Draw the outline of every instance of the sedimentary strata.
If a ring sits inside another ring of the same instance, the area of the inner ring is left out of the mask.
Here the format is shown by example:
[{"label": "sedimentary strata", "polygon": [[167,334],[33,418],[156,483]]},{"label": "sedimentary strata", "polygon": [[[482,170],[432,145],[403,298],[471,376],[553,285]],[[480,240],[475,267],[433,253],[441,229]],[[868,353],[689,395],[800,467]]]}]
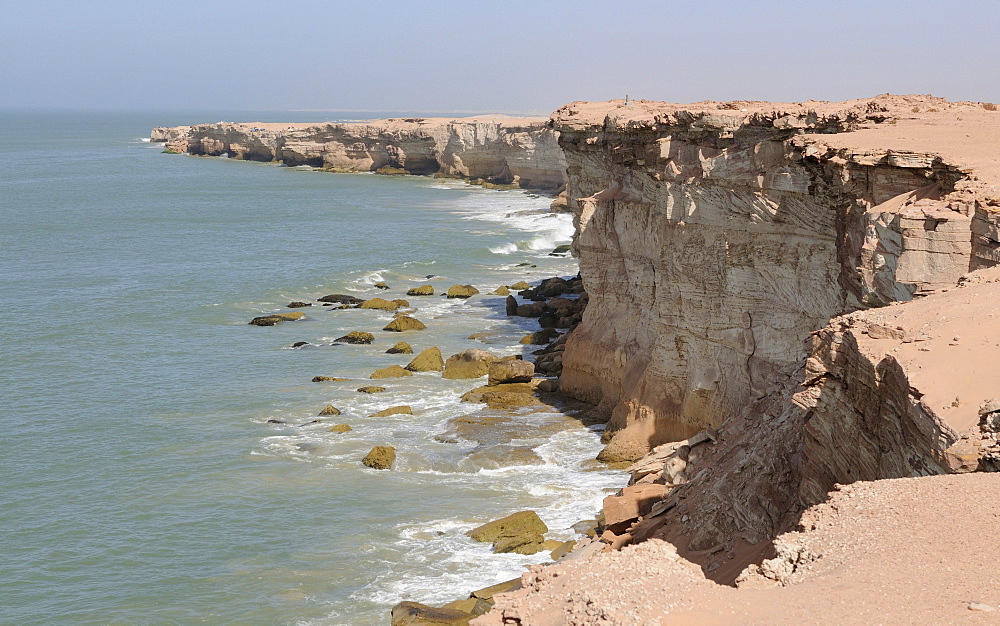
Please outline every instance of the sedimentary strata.
[{"label": "sedimentary strata", "polygon": [[151,140],[165,143],[168,151],[287,164],[291,166],[305,165],[337,171],[380,171],[384,173],[435,174],[481,181],[492,184],[555,192],[563,189],[566,179],[566,164],[554,132],[546,126],[546,119],[500,116],[460,119],[432,118],[391,119],[361,123],[292,124],[222,122],[169,128],[153,128]]}]

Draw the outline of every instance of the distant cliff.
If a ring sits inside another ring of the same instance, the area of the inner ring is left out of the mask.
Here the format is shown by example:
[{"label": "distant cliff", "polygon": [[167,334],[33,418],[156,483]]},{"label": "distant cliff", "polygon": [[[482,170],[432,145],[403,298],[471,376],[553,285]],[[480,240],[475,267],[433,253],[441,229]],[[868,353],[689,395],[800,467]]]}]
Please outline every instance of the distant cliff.
[{"label": "distant cliff", "polygon": [[392,119],[358,123],[289,124],[224,122],[167,128],[155,128],[151,133],[151,141],[166,142],[167,149],[177,152],[269,162],[278,162],[291,166],[306,165],[337,171],[402,171],[413,174],[437,174],[549,192],[559,192],[566,184],[566,163],[555,132],[546,126],[546,119],[495,116],[461,119],[431,118]]}]

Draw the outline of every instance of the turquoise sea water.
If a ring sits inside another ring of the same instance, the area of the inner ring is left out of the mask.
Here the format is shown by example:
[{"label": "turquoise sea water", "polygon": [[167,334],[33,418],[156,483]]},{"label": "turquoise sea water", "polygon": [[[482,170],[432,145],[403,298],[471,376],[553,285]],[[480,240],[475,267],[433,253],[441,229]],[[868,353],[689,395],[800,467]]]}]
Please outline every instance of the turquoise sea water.
[{"label": "turquoise sea water", "polygon": [[[35,114],[0,112],[0,390],[0,453],[0,621],[7,623],[262,623],[387,624],[389,606],[403,598],[438,604],[515,575],[544,556],[495,555],[463,536],[465,529],[525,507],[538,510],[556,538],[572,538],[568,526],[595,513],[604,489],[620,486],[621,477],[588,465],[599,448],[598,435],[559,413],[522,415],[514,439],[477,447],[477,442],[440,443],[452,419],[477,409],[456,399],[480,381],[447,381],[432,373],[384,382],[390,392],[370,396],[354,392],[373,370],[412,358],[383,352],[396,341],[407,340],[417,350],[437,344],[446,355],[474,346],[501,354],[522,353],[516,339],[532,329],[533,321],[506,318],[501,297],[411,299],[428,331],[400,335],[379,330],[392,316],[380,311],[304,309],[307,319],[266,328],[245,325],[254,316],[284,309],[286,302],[337,292],[399,298],[414,284],[475,284],[485,294],[501,284],[576,273],[572,260],[546,256],[572,233],[568,218],[547,213],[548,199],[425,178],[330,174],[254,163],[161,154],[161,146],[140,141],[153,126],[228,119],[269,121],[264,114]],[[358,463],[373,444],[396,446],[399,458],[393,471],[377,472]],[[331,340],[351,330],[369,330],[378,336],[373,346],[330,346]],[[369,419],[369,413],[397,404],[411,404],[415,414]],[[511,462],[501,453],[514,447],[534,452],[529,463]],[[303,426],[330,402],[344,415]],[[314,375],[351,377],[351,383],[312,384]],[[329,433],[333,423],[351,423],[351,433]],[[372,286],[381,279],[394,288],[383,294]],[[307,117],[273,114],[274,122]],[[488,330],[485,341],[465,338]],[[296,340],[314,345],[290,350]]]}]

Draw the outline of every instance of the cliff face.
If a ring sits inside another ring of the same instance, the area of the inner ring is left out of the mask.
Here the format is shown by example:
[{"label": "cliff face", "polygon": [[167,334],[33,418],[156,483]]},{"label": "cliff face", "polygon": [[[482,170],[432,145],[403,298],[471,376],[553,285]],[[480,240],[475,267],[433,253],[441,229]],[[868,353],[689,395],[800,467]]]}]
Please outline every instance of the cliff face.
[{"label": "cliff face", "polygon": [[955,284],[966,271],[995,264],[998,256],[995,174],[988,137],[962,124],[994,128],[998,114],[973,104],[953,104],[931,97],[884,97],[862,101],[800,104],[740,103],[685,105],[640,102],[574,103],[560,109],[551,117],[568,161],[569,191],[579,228],[574,245],[590,300],[583,322],[566,343],[561,390],[599,405],[599,411],[610,414],[607,460],[636,459],[656,444],[684,438],[736,416],[781,384],[800,384],[811,333],[844,312],[913,298]]},{"label": "cliff face", "polygon": [[485,180],[497,184],[516,184],[523,188],[557,192],[566,182],[566,164],[556,136],[543,119],[496,117],[477,119],[391,119],[367,123],[287,124],[241,124],[224,122],[183,127],[154,129],[151,134],[152,141],[166,141],[168,149],[198,155],[218,156],[227,154],[232,158],[318,167],[344,171],[373,171],[384,167],[397,168],[413,174],[435,174]]}]

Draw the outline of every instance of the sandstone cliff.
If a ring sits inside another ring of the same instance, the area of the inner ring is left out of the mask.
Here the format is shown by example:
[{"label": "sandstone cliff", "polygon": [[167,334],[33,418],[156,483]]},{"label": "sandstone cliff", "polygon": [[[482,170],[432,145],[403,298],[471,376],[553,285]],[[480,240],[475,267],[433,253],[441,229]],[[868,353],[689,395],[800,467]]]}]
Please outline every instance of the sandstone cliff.
[{"label": "sandstone cliff", "polygon": [[169,150],[197,155],[221,156],[227,153],[231,158],[282,163],[291,166],[306,165],[340,171],[372,171],[391,167],[412,174],[437,174],[485,181],[498,184],[515,184],[522,188],[556,192],[566,183],[566,164],[554,131],[547,127],[544,119],[493,116],[461,119],[427,118],[393,119],[359,123],[289,124],[224,122],[169,128],[155,128],[151,133],[151,140],[165,142]]}]

